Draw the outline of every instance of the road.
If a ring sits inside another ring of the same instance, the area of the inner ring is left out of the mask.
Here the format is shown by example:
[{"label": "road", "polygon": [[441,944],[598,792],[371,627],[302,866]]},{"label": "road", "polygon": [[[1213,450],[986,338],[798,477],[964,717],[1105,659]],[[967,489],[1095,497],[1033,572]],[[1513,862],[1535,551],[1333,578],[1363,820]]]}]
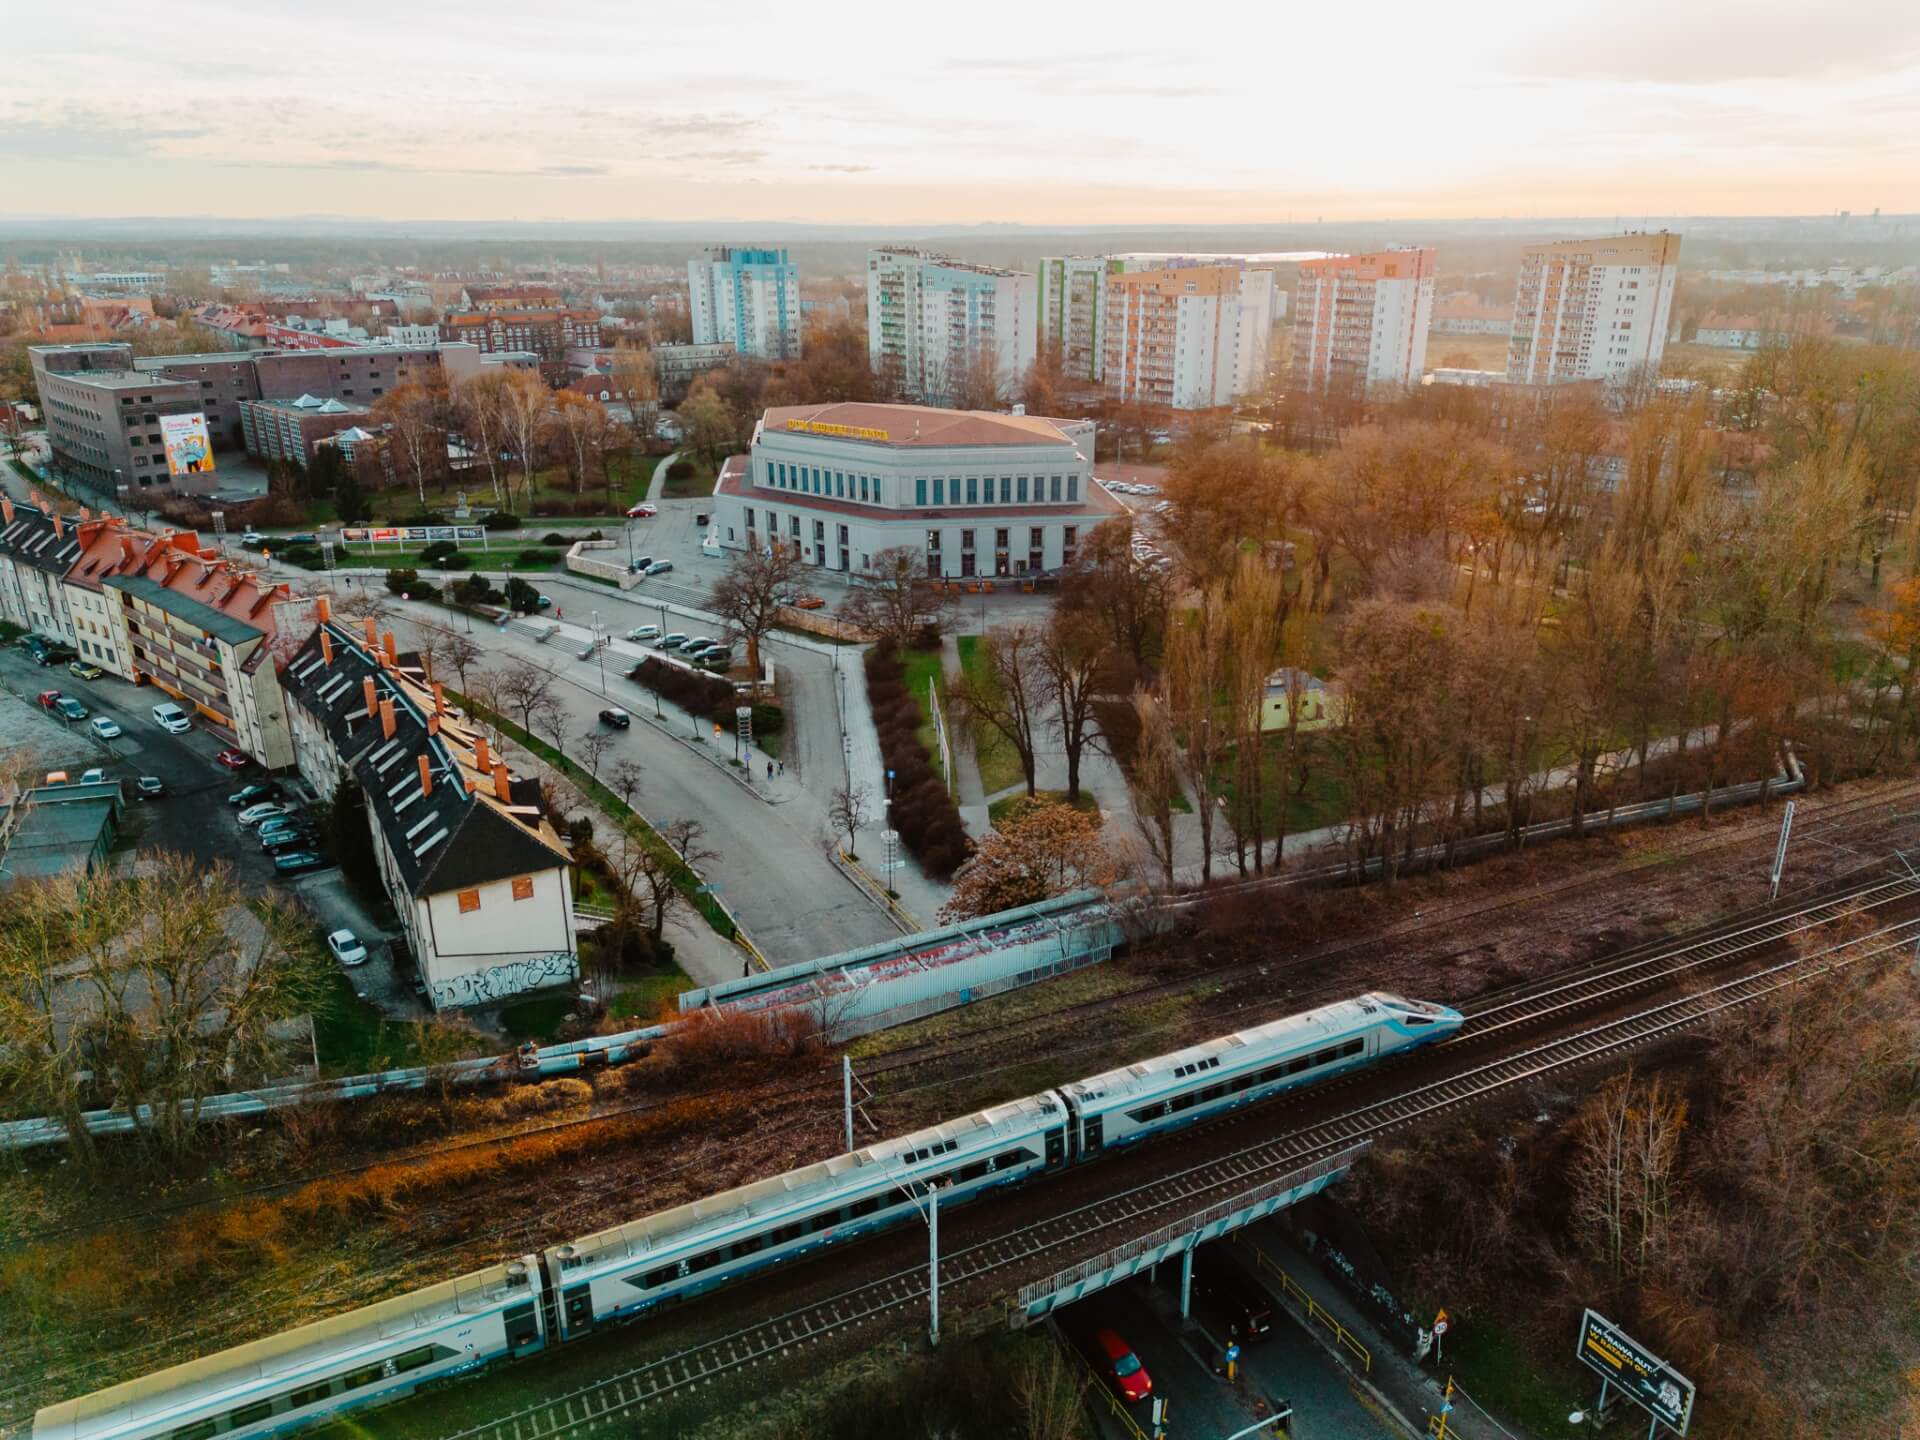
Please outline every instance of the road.
[{"label": "road", "polygon": [[[772,803],[655,726],[638,719],[614,741],[600,767],[603,776],[624,758],[638,763],[644,775],[633,803],[656,827],[683,818],[699,818],[716,858],[703,868],[723,902],[737,914],[760,951],[774,966],[806,960],[867,944],[897,934],[884,915],[829,859],[823,809],[802,801],[795,781],[775,787],[781,802]],[[520,633],[480,627],[473,634],[492,666],[520,657],[555,668],[560,682],[556,690],[574,736],[599,728],[598,712],[610,704],[650,717],[652,696],[621,674],[638,658],[639,649],[617,641],[607,657],[604,693],[600,659],[579,660],[558,645],[543,646]],[[452,617],[436,607],[396,601],[393,628],[403,650],[415,642],[419,622],[445,626]],[[644,611],[595,586],[602,617],[617,633],[648,618]],[[585,596],[568,618],[586,621]],[[572,596],[554,585],[555,596]]]}]

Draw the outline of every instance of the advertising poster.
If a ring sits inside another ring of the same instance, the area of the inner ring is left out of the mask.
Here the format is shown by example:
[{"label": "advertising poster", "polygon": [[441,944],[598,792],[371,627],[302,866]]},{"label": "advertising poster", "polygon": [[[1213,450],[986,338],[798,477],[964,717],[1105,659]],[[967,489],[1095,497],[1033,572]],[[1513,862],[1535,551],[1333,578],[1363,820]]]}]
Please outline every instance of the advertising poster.
[{"label": "advertising poster", "polygon": [[170,476],[176,476],[213,473],[215,467],[209,433],[204,414],[199,411],[186,414],[160,416],[160,422],[163,444]]}]

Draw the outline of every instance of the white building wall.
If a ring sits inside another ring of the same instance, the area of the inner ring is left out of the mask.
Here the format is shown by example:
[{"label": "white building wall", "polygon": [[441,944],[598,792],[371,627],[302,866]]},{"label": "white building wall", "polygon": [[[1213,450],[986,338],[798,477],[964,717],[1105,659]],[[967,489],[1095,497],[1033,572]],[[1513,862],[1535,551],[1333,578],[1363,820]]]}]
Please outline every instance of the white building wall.
[{"label": "white building wall", "polygon": [[[416,956],[435,1008],[487,1003],[575,980],[579,974],[574,948],[574,921],[571,891],[564,866],[492,882],[464,891],[443,891],[415,899],[410,906]],[[531,880],[531,893],[523,899],[514,897],[515,880]],[[478,903],[463,910],[462,895]]]},{"label": "white building wall", "polygon": [[1432,279],[1385,279],[1375,282],[1374,326],[1367,367],[1367,384],[1416,384],[1424,369],[1433,297]]},{"label": "white building wall", "polygon": [[76,646],[82,659],[97,665],[122,679],[131,679],[131,654],[128,636],[117,595],[97,592],[69,582],[64,585],[68,610],[74,626]]}]

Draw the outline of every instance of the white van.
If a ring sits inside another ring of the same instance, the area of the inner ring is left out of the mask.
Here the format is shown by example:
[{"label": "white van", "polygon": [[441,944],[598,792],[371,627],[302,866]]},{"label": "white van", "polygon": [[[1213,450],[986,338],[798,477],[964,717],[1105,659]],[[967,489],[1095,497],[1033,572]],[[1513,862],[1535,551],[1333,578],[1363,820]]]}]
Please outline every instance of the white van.
[{"label": "white van", "polygon": [[156,723],[169,733],[178,734],[191,730],[191,721],[186,712],[178,705],[171,702],[154,705],[151,712]]}]

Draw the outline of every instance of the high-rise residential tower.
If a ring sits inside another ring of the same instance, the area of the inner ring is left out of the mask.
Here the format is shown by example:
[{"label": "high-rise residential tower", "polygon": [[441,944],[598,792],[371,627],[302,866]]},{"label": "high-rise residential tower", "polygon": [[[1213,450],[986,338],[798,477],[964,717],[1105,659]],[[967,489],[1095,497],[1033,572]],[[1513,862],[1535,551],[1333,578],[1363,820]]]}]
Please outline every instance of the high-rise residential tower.
[{"label": "high-rise residential tower", "polygon": [[1507,370],[1509,383],[1550,384],[1587,380],[1618,381],[1637,369],[1657,369],[1662,358],[1677,273],[1680,237],[1668,231],[1534,245],[1524,252],[1515,301]]},{"label": "high-rise residential tower", "polygon": [[904,394],[937,406],[961,395],[977,404],[992,404],[1012,393],[1037,356],[1036,285],[1034,274],[977,265],[909,249],[870,250],[868,257],[868,321],[870,362],[877,373]]},{"label": "high-rise residential tower", "polygon": [[688,262],[692,330],[694,344],[731,343],[740,354],[767,359],[795,358],[801,354],[800,296],[797,269],[784,249],[714,247]]},{"label": "high-rise residential tower", "polygon": [[1175,264],[1162,268],[1128,268],[1107,276],[1103,383],[1108,396],[1121,401],[1188,410],[1227,406],[1235,396],[1260,390],[1265,383],[1275,288],[1273,271],[1216,264]]},{"label": "high-rise residential tower", "polygon": [[1296,382],[1314,390],[1345,386],[1412,385],[1419,382],[1423,369],[1432,307],[1436,251],[1429,246],[1302,261],[1294,301],[1294,370]]}]

